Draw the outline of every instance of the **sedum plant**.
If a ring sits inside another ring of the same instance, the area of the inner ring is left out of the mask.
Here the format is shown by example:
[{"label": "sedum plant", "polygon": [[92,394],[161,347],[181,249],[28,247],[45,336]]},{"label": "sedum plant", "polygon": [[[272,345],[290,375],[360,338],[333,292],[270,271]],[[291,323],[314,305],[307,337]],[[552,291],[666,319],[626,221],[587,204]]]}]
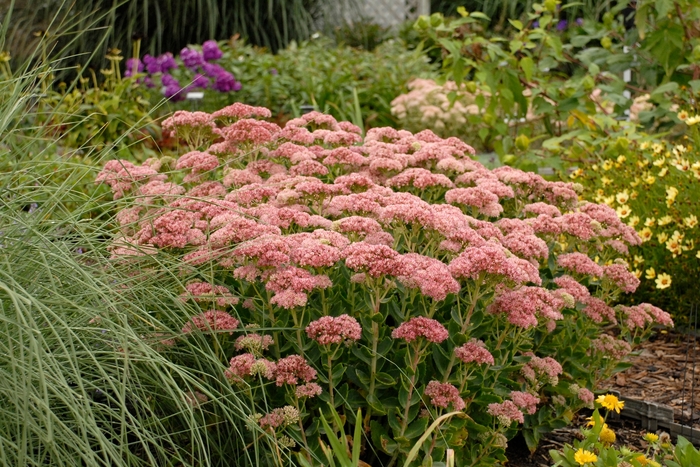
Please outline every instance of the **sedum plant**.
[{"label": "sedum plant", "polygon": [[[325,462],[323,432],[328,440],[344,436],[343,425],[322,426],[319,415],[332,421],[329,403],[354,430],[361,425],[361,459],[372,465],[416,465],[444,460],[448,448],[455,449],[456,465],[494,465],[503,461],[507,442],[520,428],[533,449],[542,433],[567,423],[575,410],[593,403],[595,384],[612,373],[630,349],[628,338],[654,324],[673,324],[668,314],[649,304],[620,308],[609,306],[623,294],[633,292],[640,283],[617,252],[621,245],[638,245],[642,240],[609,206],[579,202],[576,186],[504,166],[491,172],[470,157],[474,149],[456,138],[442,139],[429,130],[414,133],[374,127],[363,139],[357,126],[314,111],[281,127],[269,121],[269,109],[235,104],[212,113],[179,111],[163,122],[163,129],[182,141],[182,154],[174,161],[152,159],[139,166],[121,159],[108,162],[96,180],[109,185],[122,206],[111,248],[114,261],[141,274],[165,276],[162,264],[174,263],[175,293],[201,311],[175,321],[163,355],[176,355],[180,346],[198,342],[221,362],[218,373],[202,374],[202,380],[226,382],[240,398],[256,408],[247,418],[250,439],[271,442],[269,464],[281,464],[287,455],[306,465]],[[615,330],[615,335],[603,334],[603,325]]]}]

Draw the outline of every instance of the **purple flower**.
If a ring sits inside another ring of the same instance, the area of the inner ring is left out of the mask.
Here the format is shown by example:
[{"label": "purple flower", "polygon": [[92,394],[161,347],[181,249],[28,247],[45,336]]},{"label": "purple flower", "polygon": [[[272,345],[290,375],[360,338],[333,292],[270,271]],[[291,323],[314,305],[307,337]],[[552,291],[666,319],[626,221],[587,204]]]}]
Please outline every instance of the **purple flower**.
[{"label": "purple flower", "polygon": [[179,87],[179,81],[172,76],[172,75],[166,73],[162,75],[161,79],[161,83],[166,87],[171,86],[175,86]]},{"label": "purple flower", "polygon": [[207,61],[217,60],[223,56],[222,52],[219,48],[217,42],[213,40],[207,40],[202,45],[202,52],[204,60]]},{"label": "purple flower", "polygon": [[215,77],[213,88],[220,92],[228,92],[240,90],[241,86],[239,82],[236,81],[234,76],[229,72],[224,71]]},{"label": "purple flower", "polygon": [[222,74],[227,73],[225,69],[221,66],[217,64],[213,63],[204,63],[202,66],[203,72],[208,76],[212,78],[216,78],[218,76]]},{"label": "purple flower", "polygon": [[143,72],[145,67],[143,63],[137,58],[129,58],[126,62],[126,69],[124,73],[124,77],[129,77],[134,75],[132,74]]},{"label": "purple flower", "polygon": [[277,74],[278,76],[278,70],[275,68],[271,68],[269,71],[269,73],[276,76]]},{"label": "purple flower", "polygon": [[185,93],[183,89],[178,86],[166,86],[164,90],[164,96],[168,99],[175,101],[180,101],[185,99]]},{"label": "purple flower", "polygon": [[180,52],[180,57],[187,68],[193,69],[198,66],[202,66],[205,62],[203,56],[198,51],[185,47]]},{"label": "purple flower", "polygon": [[533,28],[539,28],[539,21],[537,20],[533,22],[532,25]]},{"label": "purple flower", "polygon": [[567,20],[560,20],[557,25],[556,28],[558,31],[563,31],[567,28],[568,22]]},{"label": "purple flower", "polygon": [[577,18],[576,21],[575,21],[578,26],[582,26],[584,22],[583,18]]},{"label": "purple flower", "polygon": [[168,52],[157,57],[154,57],[148,54],[144,56],[143,61],[147,70],[149,74],[162,73],[167,73],[169,70],[177,68],[177,64],[172,54]]},{"label": "purple flower", "polygon": [[197,73],[199,74],[196,74],[191,84],[191,87],[198,88],[206,89],[207,88],[209,84],[209,80],[204,75]]}]

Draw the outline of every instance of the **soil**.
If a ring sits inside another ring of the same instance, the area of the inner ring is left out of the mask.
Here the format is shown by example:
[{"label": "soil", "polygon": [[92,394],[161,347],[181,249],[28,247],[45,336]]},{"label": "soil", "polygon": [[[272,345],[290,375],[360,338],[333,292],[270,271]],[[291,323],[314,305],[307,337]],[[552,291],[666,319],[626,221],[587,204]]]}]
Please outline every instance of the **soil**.
[{"label": "soil", "polygon": [[[673,408],[675,422],[700,428],[700,339],[691,334],[661,331],[639,346],[628,359],[632,366],[600,385],[602,389],[617,390],[621,395],[621,400],[625,400],[625,396],[664,404]],[[580,412],[571,426],[554,431],[545,436],[535,452],[531,454],[523,438],[519,436],[510,441],[506,453],[509,467],[549,467],[553,464],[548,451],[552,449],[559,449],[565,444],[571,444],[579,435],[579,428],[585,424],[590,413]],[[608,424],[615,431],[617,438],[616,445],[632,447],[643,451],[642,437],[646,431],[638,422],[623,417],[617,420],[609,419]]]}]

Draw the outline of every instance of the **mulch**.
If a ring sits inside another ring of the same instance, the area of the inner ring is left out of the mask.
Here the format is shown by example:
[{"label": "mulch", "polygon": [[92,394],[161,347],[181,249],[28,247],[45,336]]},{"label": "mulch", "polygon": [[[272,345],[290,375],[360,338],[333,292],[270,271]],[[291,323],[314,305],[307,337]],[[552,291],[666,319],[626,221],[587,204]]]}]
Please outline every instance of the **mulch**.
[{"label": "mulch", "polygon": [[[628,359],[632,366],[601,384],[600,389],[619,391],[622,401],[626,397],[655,402],[669,406],[673,409],[675,422],[700,428],[700,337],[669,331],[661,331],[639,346]],[[576,416],[572,425],[547,434],[534,453],[530,453],[523,438],[517,437],[510,441],[506,454],[509,467],[549,467],[553,464],[548,452],[552,449],[560,449],[566,444],[572,444],[580,435],[580,427],[584,425],[590,415],[590,411],[583,411]],[[640,451],[644,450],[641,437],[646,433],[639,422],[622,417],[618,420],[609,419],[608,424],[615,432],[617,437],[616,446],[627,446]]]}]

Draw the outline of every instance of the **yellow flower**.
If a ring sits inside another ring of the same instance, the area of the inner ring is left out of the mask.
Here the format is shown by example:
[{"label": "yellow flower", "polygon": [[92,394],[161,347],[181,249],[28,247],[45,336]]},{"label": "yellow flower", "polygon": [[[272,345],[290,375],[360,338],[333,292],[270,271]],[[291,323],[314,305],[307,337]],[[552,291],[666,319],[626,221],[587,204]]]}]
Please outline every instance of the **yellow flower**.
[{"label": "yellow flower", "polygon": [[617,163],[620,164],[624,163],[626,161],[626,157],[623,155],[621,155],[617,157]]},{"label": "yellow flower", "polygon": [[630,181],[630,186],[634,188],[634,187],[638,186],[641,181],[641,179],[639,177],[635,177],[633,181],[631,183]]},{"label": "yellow flower", "polygon": [[650,160],[646,159],[642,159],[637,161],[637,165],[639,168],[643,168],[650,164]]},{"label": "yellow flower", "polygon": [[653,234],[650,228],[646,227],[639,231],[638,234],[643,242],[649,241],[652,238]]},{"label": "yellow flower", "polygon": [[666,248],[670,251],[672,252],[674,258],[677,256],[681,255],[683,250],[680,241],[677,239],[673,239],[673,238],[666,242]]},{"label": "yellow flower", "polygon": [[654,218],[646,218],[644,225],[647,227],[652,227],[655,225],[656,221],[656,219]]},{"label": "yellow flower", "polygon": [[673,218],[671,216],[667,215],[662,217],[658,220],[658,225],[661,226],[663,226],[669,224],[673,222]]},{"label": "yellow flower", "polygon": [[679,112],[678,111],[677,117],[679,120],[684,121],[688,119],[689,117],[689,115],[687,111],[683,110]]},{"label": "yellow flower", "polygon": [[593,171],[597,171],[598,170],[598,166],[599,165],[595,164],[591,166],[591,168]]},{"label": "yellow flower", "polygon": [[651,433],[646,433],[643,438],[646,441],[650,443],[655,443],[657,440],[658,442],[659,437],[657,434]]},{"label": "yellow flower", "polygon": [[653,162],[653,165],[659,167],[663,166],[665,164],[666,160],[664,157],[661,157]]},{"label": "yellow flower", "polygon": [[698,224],[698,219],[694,214],[693,216],[692,214],[687,217],[683,219],[685,226],[689,228],[693,228],[697,226]]},{"label": "yellow flower", "polygon": [[569,176],[571,179],[575,179],[582,175],[583,175],[583,169],[579,168],[571,173]]},{"label": "yellow flower", "polygon": [[614,203],[615,199],[614,195],[612,195],[608,197],[603,197],[603,203],[607,204],[607,205],[612,207]]},{"label": "yellow flower", "polygon": [[629,216],[632,212],[630,207],[626,205],[622,205],[616,209],[617,214],[620,219],[623,219]]},{"label": "yellow flower", "polygon": [[654,143],[652,146],[652,149],[654,153],[660,153],[662,150],[663,152],[664,147],[662,144],[658,143]]},{"label": "yellow flower", "polygon": [[659,243],[660,244],[665,244],[668,239],[668,234],[664,232],[661,233],[656,236]]},{"label": "yellow flower", "polygon": [[648,268],[645,272],[645,278],[649,280],[653,279],[657,276],[656,275],[654,268],[652,267],[653,268]]},{"label": "yellow flower", "polygon": [[598,403],[608,410],[613,410],[619,413],[624,406],[624,401],[620,401],[617,397],[611,394],[607,394],[605,395],[600,395],[596,400],[597,404]]},{"label": "yellow flower", "polygon": [[678,230],[674,230],[673,234],[671,235],[671,239],[676,241],[680,241],[684,238],[684,234],[681,234]]},{"label": "yellow flower", "polygon": [[634,200],[637,199],[638,195],[638,192],[635,190],[633,190],[630,194],[630,199]]},{"label": "yellow flower", "polygon": [[691,126],[700,122],[700,115],[696,115],[686,119],[685,122],[687,125]]},{"label": "yellow flower", "polygon": [[631,216],[628,221],[628,224],[629,226],[634,228],[635,227],[639,224],[640,220],[639,216],[634,215],[636,216]]},{"label": "yellow flower", "polygon": [[616,199],[619,204],[626,204],[629,199],[629,194],[627,190],[623,190],[623,191],[618,193],[615,195]]},{"label": "yellow flower", "polygon": [[639,255],[634,255],[633,260],[635,265],[641,264],[645,261],[643,257]]},{"label": "yellow flower", "polygon": [[685,159],[678,159],[674,161],[673,162],[673,166],[677,169],[684,172],[689,170],[691,167],[689,160]]},{"label": "yellow flower", "polygon": [[649,174],[650,175],[645,176],[643,180],[646,184],[650,185],[654,183],[656,179],[655,177]]},{"label": "yellow flower", "polygon": [[613,181],[609,178],[604,176],[604,177],[601,178],[601,181],[604,187],[605,186],[610,185],[612,182]]},{"label": "yellow flower", "polygon": [[580,448],[574,455],[574,460],[580,465],[585,465],[586,463],[590,463],[597,462],[597,456],[591,452]]},{"label": "yellow flower", "polygon": [[643,141],[639,146],[639,147],[641,150],[645,150],[649,148],[650,147],[650,143],[647,141]]},{"label": "yellow flower", "polygon": [[664,289],[670,287],[671,283],[672,283],[672,279],[670,275],[665,273],[662,273],[657,276],[655,283],[656,281],[656,288],[659,289]]},{"label": "yellow flower", "polygon": [[658,173],[658,176],[662,178],[663,177],[667,174],[669,168],[665,167]]},{"label": "yellow flower", "polygon": [[642,275],[642,271],[639,269],[635,269],[632,271],[636,278],[641,279]]},{"label": "yellow flower", "polygon": [[613,166],[613,162],[609,160],[606,160],[602,165],[603,170],[607,171],[611,169]]},{"label": "yellow flower", "polygon": [[602,442],[611,444],[615,442],[616,438],[616,436],[613,430],[612,430],[606,426],[604,426],[601,431],[599,437],[599,438]]}]

